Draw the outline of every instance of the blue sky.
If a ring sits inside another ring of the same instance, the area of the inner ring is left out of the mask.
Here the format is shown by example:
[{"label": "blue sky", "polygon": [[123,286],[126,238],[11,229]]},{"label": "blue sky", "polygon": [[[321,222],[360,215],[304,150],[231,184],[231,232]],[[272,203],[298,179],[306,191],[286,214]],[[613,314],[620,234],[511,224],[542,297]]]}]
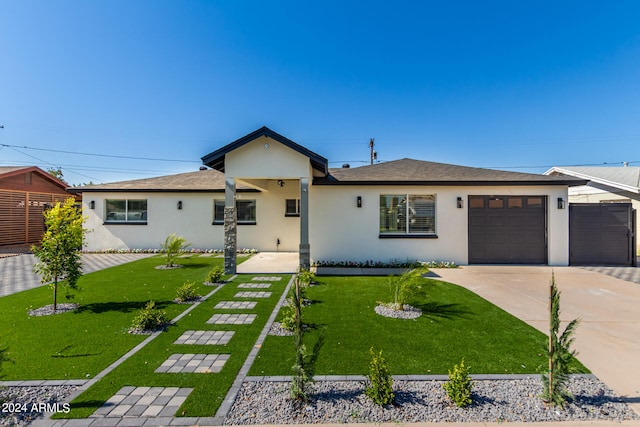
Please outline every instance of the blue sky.
[{"label": "blue sky", "polygon": [[[384,161],[406,157],[455,164],[539,173],[554,165],[640,163],[640,2],[636,1],[341,1],[142,1],[0,0],[0,126],[0,165],[31,165],[61,167],[69,183],[117,181],[198,170],[200,157],[264,125],[328,158],[334,168],[347,161],[354,167],[369,161],[368,140],[374,137],[379,160]],[[107,156],[140,157],[128,159]]]}]

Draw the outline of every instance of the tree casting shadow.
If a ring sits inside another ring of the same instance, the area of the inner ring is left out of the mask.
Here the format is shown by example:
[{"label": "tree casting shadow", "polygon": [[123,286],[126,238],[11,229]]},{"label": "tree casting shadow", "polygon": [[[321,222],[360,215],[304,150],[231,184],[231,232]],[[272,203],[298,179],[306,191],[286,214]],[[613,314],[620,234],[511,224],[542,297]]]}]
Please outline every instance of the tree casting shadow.
[{"label": "tree casting shadow", "polygon": [[[80,305],[77,309],[72,312],[77,314],[87,312],[96,313],[102,313],[112,311],[118,311],[123,313],[127,313],[140,310],[140,309],[144,308],[148,301],[128,301],[124,302],[115,302],[93,303]],[[165,299],[161,301],[155,301],[155,308],[161,309],[165,308],[173,302]]]},{"label": "tree casting shadow", "polygon": [[462,305],[456,303],[446,304],[435,302],[428,302],[420,304],[411,304],[422,311],[424,316],[433,320],[436,320],[440,318],[444,319],[461,318],[469,318],[472,313],[464,308]]}]

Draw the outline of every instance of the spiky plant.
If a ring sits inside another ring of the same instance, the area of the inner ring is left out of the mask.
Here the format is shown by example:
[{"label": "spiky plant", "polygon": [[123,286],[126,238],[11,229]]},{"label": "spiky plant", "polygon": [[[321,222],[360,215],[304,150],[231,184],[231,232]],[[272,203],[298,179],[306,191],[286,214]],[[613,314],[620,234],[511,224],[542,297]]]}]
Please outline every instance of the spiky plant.
[{"label": "spiky plant", "polygon": [[180,252],[189,246],[185,239],[181,236],[176,235],[176,233],[171,233],[165,240],[161,245],[166,254],[166,266],[169,267],[175,266],[176,260]]}]

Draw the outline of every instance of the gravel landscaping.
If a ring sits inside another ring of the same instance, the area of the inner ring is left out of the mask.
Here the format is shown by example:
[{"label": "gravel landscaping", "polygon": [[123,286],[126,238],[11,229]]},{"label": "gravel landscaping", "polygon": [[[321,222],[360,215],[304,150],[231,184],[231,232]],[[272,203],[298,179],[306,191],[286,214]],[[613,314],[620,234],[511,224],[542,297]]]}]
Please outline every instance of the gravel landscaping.
[{"label": "gravel landscaping", "polygon": [[57,386],[38,386],[0,387],[0,426],[26,426],[43,414],[42,408],[56,411],[64,411],[68,409],[64,406],[68,402],[67,398],[79,387],[70,385],[59,385]]},{"label": "gravel landscaping", "polygon": [[513,380],[483,380],[475,382],[472,405],[464,409],[451,405],[442,387],[443,381],[394,381],[395,404],[383,408],[374,404],[362,393],[366,385],[361,381],[317,382],[313,385],[312,401],[296,410],[289,397],[289,382],[245,382],[229,414],[225,420],[225,425],[324,423],[441,422],[519,422],[596,420],[620,421],[639,418],[636,414],[604,384],[593,377],[571,377],[569,388],[576,398],[563,409],[546,406],[538,397],[543,389],[539,377]]}]

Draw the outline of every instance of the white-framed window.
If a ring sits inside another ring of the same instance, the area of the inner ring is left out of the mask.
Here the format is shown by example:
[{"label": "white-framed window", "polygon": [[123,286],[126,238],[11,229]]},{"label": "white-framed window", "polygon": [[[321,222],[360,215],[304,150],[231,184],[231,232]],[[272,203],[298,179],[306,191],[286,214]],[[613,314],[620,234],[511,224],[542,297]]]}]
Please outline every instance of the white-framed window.
[{"label": "white-framed window", "polygon": [[380,195],[380,236],[401,236],[405,235],[426,236],[435,236],[436,232],[436,195],[389,194]]},{"label": "white-framed window", "polygon": [[[236,200],[237,224],[240,225],[256,225],[256,200],[242,199]],[[216,199],[214,202],[214,212],[213,225],[219,225],[224,224],[224,215],[225,199]]]},{"label": "white-framed window", "polygon": [[286,199],[285,204],[285,216],[288,217],[299,217],[300,215],[300,199]]},{"label": "white-framed window", "polygon": [[105,223],[122,223],[145,224],[147,223],[147,199],[105,199]]}]

